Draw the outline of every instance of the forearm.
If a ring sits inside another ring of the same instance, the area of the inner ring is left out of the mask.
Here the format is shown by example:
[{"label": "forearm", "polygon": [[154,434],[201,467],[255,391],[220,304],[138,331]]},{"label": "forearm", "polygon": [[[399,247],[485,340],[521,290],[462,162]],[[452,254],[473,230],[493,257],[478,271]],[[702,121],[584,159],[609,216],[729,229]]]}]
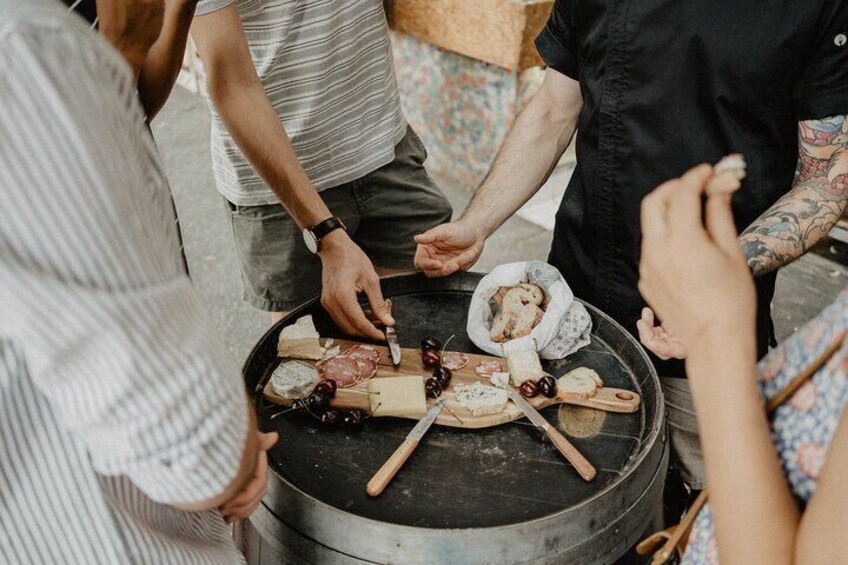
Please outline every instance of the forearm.
[{"label": "forearm", "polygon": [[740,241],[749,266],[755,276],[767,274],[797,259],[825,236],[839,219],[848,205],[848,122],[842,117],[802,122],[799,127],[799,161],[795,184],[792,189],[742,233]]},{"label": "forearm", "polygon": [[571,141],[574,134],[582,102],[579,97],[579,85],[563,76],[550,84],[546,84],[550,80],[547,76],[541,90],[520,114],[505,139],[486,178],[476,192],[462,218],[481,230],[487,236],[493,232],[535,194],[548,178]]},{"label": "forearm", "polygon": [[168,98],[179,74],[184,56],[189,31],[198,0],[167,0],[163,26],[159,37],[148,53],[142,66],[139,78],[139,94],[149,122],[153,120]]},{"label": "forearm", "polygon": [[769,564],[791,563],[799,520],[799,513],[785,480],[771,437],[763,403],[756,384],[755,372],[756,350],[753,330],[741,335],[734,330],[713,333],[693,345],[687,366],[697,413],[719,551],[724,563]]},{"label": "forearm", "polygon": [[210,89],[210,94],[217,110],[233,138],[250,163],[274,192],[289,213],[301,228],[312,226],[330,217],[331,213],[319,196],[299,162],[285,130],[259,82],[246,84],[222,82]]}]

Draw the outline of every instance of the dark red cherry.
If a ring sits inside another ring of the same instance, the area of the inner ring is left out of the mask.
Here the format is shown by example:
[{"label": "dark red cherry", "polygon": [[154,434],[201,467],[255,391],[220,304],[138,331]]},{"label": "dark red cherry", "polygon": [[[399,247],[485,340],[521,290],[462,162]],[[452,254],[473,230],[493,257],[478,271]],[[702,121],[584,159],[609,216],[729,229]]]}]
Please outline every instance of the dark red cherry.
[{"label": "dark red cherry", "polygon": [[437,398],[441,395],[442,391],[442,387],[437,378],[432,377],[425,380],[425,389],[426,395],[432,398]]},{"label": "dark red cherry", "polygon": [[322,413],[320,417],[322,423],[328,426],[334,426],[341,423],[341,417],[339,411],[334,409],[329,409]]},{"label": "dark red cherry", "polygon": [[440,365],[440,356],[437,350],[427,350],[422,353],[422,361],[425,367],[434,368]]},{"label": "dark red cherry", "polygon": [[330,398],[326,394],[316,391],[315,391],[306,398],[306,403],[310,411],[317,414],[321,412],[329,406],[330,402]]},{"label": "dark red cherry", "polygon": [[364,414],[362,410],[357,409],[353,409],[348,411],[343,414],[342,418],[342,422],[344,426],[355,428],[361,426],[363,422],[364,418]]},{"label": "dark red cherry", "polygon": [[446,389],[452,378],[452,374],[451,370],[445,367],[440,366],[435,368],[432,373],[433,377],[437,380],[442,389]]},{"label": "dark red cherry", "polygon": [[522,382],[519,388],[519,392],[524,396],[528,398],[532,398],[537,396],[539,391],[538,391],[536,383],[531,380]]},{"label": "dark red cherry", "polygon": [[557,392],[557,384],[555,379],[552,376],[548,375],[538,381],[537,385],[537,389],[539,393],[548,398],[552,398],[556,396]]},{"label": "dark red cherry", "polygon": [[335,380],[329,379],[327,380],[323,380],[318,383],[313,390],[313,393],[317,392],[326,395],[330,399],[335,398],[337,387]]}]

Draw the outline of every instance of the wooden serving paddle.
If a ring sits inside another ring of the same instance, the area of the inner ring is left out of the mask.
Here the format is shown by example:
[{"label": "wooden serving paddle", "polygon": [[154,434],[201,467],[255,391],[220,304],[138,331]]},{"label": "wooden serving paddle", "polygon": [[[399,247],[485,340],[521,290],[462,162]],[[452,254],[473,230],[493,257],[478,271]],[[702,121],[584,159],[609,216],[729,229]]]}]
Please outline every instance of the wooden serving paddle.
[{"label": "wooden serving paddle", "polygon": [[[503,411],[492,414],[475,415],[458,404],[454,396],[453,389],[456,384],[471,384],[479,381],[489,386],[489,378],[476,374],[475,367],[482,362],[498,361],[506,371],[506,360],[488,355],[465,353],[470,360],[466,366],[452,371],[453,377],[450,384],[443,392],[441,397],[448,409],[441,412],[434,423],[439,425],[471,429],[487,428],[507,423],[521,418],[525,415],[513,403],[509,403]],[[420,375],[427,378],[433,370],[423,365],[420,350],[411,348],[403,348],[401,364],[396,367],[392,363],[388,348],[384,346],[375,345],[371,346],[381,353],[377,374],[371,379],[346,388],[339,388],[330,405],[343,409],[361,409],[371,414],[373,406],[369,384],[380,379],[405,375]],[[615,413],[634,413],[640,408],[641,396],[634,391],[605,387],[598,387],[590,397],[559,392],[555,398],[549,398],[539,395],[526,401],[538,411],[549,406],[566,403]],[[279,404],[291,404],[291,400],[283,398],[276,394],[269,380],[263,390],[264,397],[271,402]],[[379,411],[374,416],[392,416],[418,420],[424,412],[412,414],[392,414]],[[339,346],[342,352],[351,346],[364,344],[350,340],[333,340],[333,346]],[[427,399],[428,409],[437,402],[433,399]],[[314,365],[315,361],[299,361]]]}]

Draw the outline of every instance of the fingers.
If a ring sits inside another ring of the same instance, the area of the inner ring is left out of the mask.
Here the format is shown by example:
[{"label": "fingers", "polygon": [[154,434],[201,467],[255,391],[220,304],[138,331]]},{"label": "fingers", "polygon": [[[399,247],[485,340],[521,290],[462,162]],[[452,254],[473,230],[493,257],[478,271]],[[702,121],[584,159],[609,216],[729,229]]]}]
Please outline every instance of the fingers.
[{"label": "fingers", "polygon": [[668,209],[668,221],[672,229],[684,231],[702,231],[702,196],[705,190],[707,181],[712,176],[712,169],[710,165],[703,164],[695,167],[686,172],[680,179],[680,185],[670,197]]},{"label": "fingers", "polygon": [[279,434],[276,432],[272,432],[266,433],[258,432],[258,447],[260,450],[267,451],[276,444],[279,438]]},{"label": "fingers", "polygon": [[261,450],[257,462],[257,469],[253,478],[239,495],[220,509],[222,515],[228,523],[232,523],[233,521],[246,518],[256,510],[267,490],[268,467],[267,462],[267,453]]},{"label": "fingers", "polygon": [[425,244],[430,244],[445,238],[448,237],[452,233],[451,224],[442,224],[414,237],[414,241],[420,245]]},{"label": "fingers", "polygon": [[382,294],[379,278],[375,276],[370,277],[364,285],[364,290],[369,301],[373,314],[386,326],[394,325],[395,321],[389,312],[384,298]]},{"label": "fingers", "polygon": [[730,194],[724,193],[716,193],[708,197],[706,205],[706,228],[711,238],[727,255],[741,255],[738,240],[738,233],[732,211]]},{"label": "fingers", "polygon": [[[352,326],[354,334],[366,336],[377,341],[383,341],[385,338],[384,334],[374,324],[369,321],[360,304],[355,289],[351,289],[343,295],[340,306],[344,311],[347,319]],[[369,287],[376,284],[377,288],[377,293],[382,301],[382,295],[379,289],[379,282],[369,282],[365,287],[366,293]],[[388,318],[392,322],[386,325],[393,325],[394,321],[389,316]],[[375,305],[372,300],[372,307]],[[374,292],[373,287],[370,292]]]},{"label": "fingers", "polygon": [[677,178],[662,184],[644,198],[641,205],[641,221],[642,235],[644,240],[651,240],[663,237],[667,229],[667,220],[668,202],[670,194],[678,187],[680,181]]},{"label": "fingers", "polygon": [[641,343],[649,350],[662,360],[666,360],[670,358],[661,340],[658,339],[655,327],[651,324],[647,323],[644,318],[637,321],[637,328],[640,340]]}]

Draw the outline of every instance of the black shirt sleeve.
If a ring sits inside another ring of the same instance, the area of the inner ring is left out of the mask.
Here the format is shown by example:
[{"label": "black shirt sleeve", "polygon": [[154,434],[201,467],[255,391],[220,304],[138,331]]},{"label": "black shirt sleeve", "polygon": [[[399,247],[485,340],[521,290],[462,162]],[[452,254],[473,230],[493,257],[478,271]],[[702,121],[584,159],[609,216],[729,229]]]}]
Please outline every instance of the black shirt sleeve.
[{"label": "black shirt sleeve", "polygon": [[799,120],[820,119],[836,115],[848,114],[848,2],[841,0],[833,0],[823,12],[819,32],[810,51],[793,94]]},{"label": "black shirt sleeve", "polygon": [[574,5],[577,0],[556,0],[549,19],[546,25],[535,41],[536,48],[547,66],[575,80],[579,80],[576,47],[576,39],[574,33]]}]

